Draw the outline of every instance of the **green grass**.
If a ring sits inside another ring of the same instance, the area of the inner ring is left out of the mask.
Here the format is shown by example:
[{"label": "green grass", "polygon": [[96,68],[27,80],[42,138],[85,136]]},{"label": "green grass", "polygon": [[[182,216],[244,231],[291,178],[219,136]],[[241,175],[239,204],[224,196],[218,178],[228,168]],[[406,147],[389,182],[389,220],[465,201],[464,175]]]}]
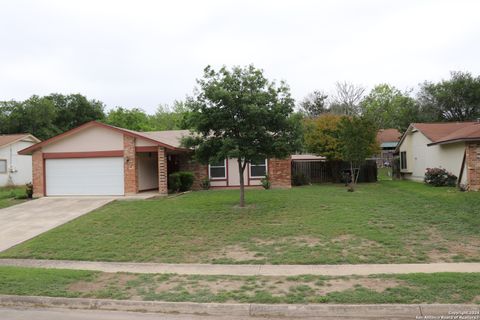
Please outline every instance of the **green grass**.
[{"label": "green grass", "polygon": [[392,168],[385,167],[383,168],[378,168],[377,174],[377,178],[379,181],[388,180],[392,180]]},{"label": "green grass", "polygon": [[377,183],[359,185],[354,193],[347,192],[341,185],[318,185],[280,190],[248,190],[246,196],[248,207],[244,209],[237,208],[238,190],[199,191],[177,197],[152,200],[126,201],[115,202],[37,237],[0,254],[0,257],[87,260],[186,263],[316,264],[367,263],[410,263],[444,261],[480,261],[480,194],[474,192],[464,193],[452,188],[437,188],[406,181],[381,181]]},{"label": "green grass", "polygon": [[160,301],[223,302],[252,303],[395,303],[480,303],[480,273],[445,273],[423,274],[383,275],[339,277],[333,277],[306,275],[294,277],[244,276],[209,276],[195,275],[107,273],[87,271],[6,267],[0,267],[0,294],[64,297],[78,297]]},{"label": "green grass", "polygon": [[0,209],[3,208],[17,204],[22,202],[26,200],[15,199],[17,198],[15,197],[24,196],[25,194],[25,186],[20,186],[22,187],[8,187],[0,188]]},{"label": "green grass", "polygon": [[54,296],[59,297],[78,297],[79,294],[68,290],[68,286],[79,281],[90,281],[94,279],[96,272],[71,270],[43,269],[39,269],[15,267],[2,267],[0,269],[0,294],[17,295]]}]

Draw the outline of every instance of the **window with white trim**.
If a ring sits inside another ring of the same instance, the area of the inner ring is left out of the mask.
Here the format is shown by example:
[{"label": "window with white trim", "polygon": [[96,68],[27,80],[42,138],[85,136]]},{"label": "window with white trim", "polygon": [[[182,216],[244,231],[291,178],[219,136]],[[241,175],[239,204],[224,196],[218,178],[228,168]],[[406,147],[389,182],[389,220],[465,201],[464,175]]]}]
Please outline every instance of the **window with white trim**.
[{"label": "window with white trim", "polygon": [[0,160],[0,173],[7,173],[7,160],[1,159]]},{"label": "window with white trim", "polygon": [[267,159],[262,160],[264,161],[258,161],[256,162],[252,161],[250,165],[250,177],[253,178],[262,178],[266,176],[267,172]]},{"label": "window with white trim", "polygon": [[226,159],[223,160],[209,164],[209,178],[213,180],[218,179],[225,179],[226,177]]}]

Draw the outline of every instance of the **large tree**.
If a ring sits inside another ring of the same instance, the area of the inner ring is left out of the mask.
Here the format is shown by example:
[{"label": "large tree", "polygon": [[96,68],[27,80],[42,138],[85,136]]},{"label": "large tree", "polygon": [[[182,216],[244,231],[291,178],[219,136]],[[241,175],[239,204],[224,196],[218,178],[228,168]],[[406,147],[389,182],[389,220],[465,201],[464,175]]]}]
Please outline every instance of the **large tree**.
[{"label": "large tree", "polygon": [[195,147],[195,155],[198,160],[205,163],[221,160],[225,158],[233,158],[237,160],[239,170],[240,186],[240,207],[245,207],[244,184],[244,172],[248,163],[260,161],[266,158],[283,158],[288,156],[299,147],[300,141],[298,123],[292,116],[295,101],[291,97],[289,88],[283,81],[278,85],[268,80],[264,75],[262,70],[251,65],[246,67],[235,67],[231,68],[223,67],[218,71],[209,66],[204,69],[204,74],[202,79],[197,80],[198,87],[194,96],[188,101],[191,109],[188,119],[190,126],[196,134],[184,140],[184,146]]},{"label": "large tree", "polygon": [[124,128],[132,130],[141,131],[153,131],[154,129],[150,116],[146,114],[144,110],[137,108],[128,109],[123,107],[116,107],[108,112],[108,114],[105,120],[107,124]]},{"label": "large tree", "polygon": [[307,152],[312,153],[326,157],[329,160],[340,160],[342,156],[340,151],[339,136],[339,124],[343,116],[331,114],[325,114],[313,119],[306,119],[305,122],[304,145]]},{"label": "large tree", "polygon": [[151,116],[152,126],[157,130],[167,130],[188,129],[186,119],[188,112],[185,102],[176,100],[171,107],[167,105],[159,105],[154,115]]},{"label": "large tree", "polygon": [[299,108],[301,113],[310,118],[314,118],[319,116],[324,113],[328,112],[328,106],[327,101],[328,95],[322,92],[317,90],[307,95],[299,104]]},{"label": "large tree", "polygon": [[33,96],[23,102],[10,101],[1,103],[0,112],[5,120],[5,123],[0,123],[2,133],[30,133],[43,140],[60,133],[55,123],[57,112],[55,106],[52,101],[43,97]]},{"label": "large tree", "polygon": [[339,142],[340,146],[339,150],[341,154],[342,159],[350,163],[351,183],[351,189],[353,192],[353,188],[357,181],[360,167],[365,161],[369,157],[378,152],[378,144],[376,140],[377,129],[373,124],[371,120],[356,116],[351,117],[343,117],[339,123]]},{"label": "large tree", "polygon": [[402,92],[393,86],[386,84],[381,84],[374,87],[366,97],[361,102],[362,115],[366,118],[370,119],[376,127],[380,129],[385,128],[394,128],[398,129],[402,132],[406,130],[410,123],[422,120],[422,118],[419,107],[415,100],[409,96],[406,92]]},{"label": "large tree", "polygon": [[480,117],[480,76],[474,77],[471,73],[465,72],[452,72],[450,79],[441,81],[437,83],[425,82],[421,85],[420,90],[418,95],[418,99],[422,106],[424,113],[429,114],[432,119],[439,121],[460,121],[473,120]]},{"label": "large tree", "polygon": [[18,133],[27,132],[32,134],[41,139],[46,139],[58,134],[66,131],[92,120],[101,120],[104,118],[103,103],[95,100],[89,100],[84,96],[77,94],[66,95],[58,94],[52,94],[47,96],[41,97],[35,95],[23,101],[10,101],[0,102],[0,133]]},{"label": "large tree", "polygon": [[94,120],[103,120],[105,116],[104,111],[104,106],[102,102],[95,100],[89,100],[84,96],[80,94],[72,94],[68,95],[56,94],[51,94],[45,97],[46,99],[51,100],[56,110],[56,117],[54,121],[55,125],[60,132],[63,132],[69,130],[87,122]]},{"label": "large tree", "polygon": [[343,82],[336,82],[335,87],[335,93],[332,98],[332,101],[329,107],[330,112],[337,114],[344,115],[358,115],[360,112],[360,103],[363,97],[365,90],[362,86],[356,85],[345,81]]}]

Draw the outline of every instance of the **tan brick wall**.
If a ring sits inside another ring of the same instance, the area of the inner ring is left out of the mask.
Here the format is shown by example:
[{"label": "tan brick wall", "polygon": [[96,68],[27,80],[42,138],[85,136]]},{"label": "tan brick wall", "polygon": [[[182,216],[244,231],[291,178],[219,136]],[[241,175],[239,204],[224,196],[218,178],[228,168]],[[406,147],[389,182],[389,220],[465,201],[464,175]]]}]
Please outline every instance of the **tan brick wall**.
[{"label": "tan brick wall", "polygon": [[291,188],[291,159],[290,157],[286,159],[269,159],[268,166],[268,173],[272,186],[272,187],[276,187]]},{"label": "tan brick wall", "polygon": [[467,144],[466,156],[467,172],[468,185],[470,190],[479,191],[480,189],[480,142],[473,142]]},{"label": "tan brick wall", "polygon": [[45,194],[44,185],[45,187],[44,180],[44,163],[42,151],[38,150],[33,153],[32,158],[32,173],[33,193],[33,197],[43,197]]},{"label": "tan brick wall", "polygon": [[167,162],[167,158],[166,151],[164,147],[159,147],[158,150],[158,167],[159,189],[159,193],[162,194],[168,194],[168,181]]},{"label": "tan brick wall", "polygon": [[124,143],[123,142],[124,148],[124,190],[125,194],[133,194],[138,192],[138,180],[136,166],[135,138],[130,136],[124,135],[123,139]]},{"label": "tan brick wall", "polygon": [[187,154],[182,154],[178,156],[180,167],[180,171],[184,171],[193,172],[195,179],[191,189],[195,190],[200,190],[202,181],[208,178],[207,166],[199,163],[191,158],[191,154],[185,153]]}]

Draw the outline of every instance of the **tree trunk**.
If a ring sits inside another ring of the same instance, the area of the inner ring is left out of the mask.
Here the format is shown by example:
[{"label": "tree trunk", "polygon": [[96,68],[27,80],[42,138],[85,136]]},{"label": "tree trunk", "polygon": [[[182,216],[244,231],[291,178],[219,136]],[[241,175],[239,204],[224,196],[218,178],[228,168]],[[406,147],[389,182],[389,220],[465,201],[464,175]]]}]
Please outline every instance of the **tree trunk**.
[{"label": "tree trunk", "polygon": [[245,199],[244,180],[244,173],[246,161],[243,165],[241,158],[239,158],[237,159],[238,163],[239,172],[240,190],[240,201],[239,206],[241,207],[245,207]]},{"label": "tree trunk", "polygon": [[355,181],[355,177],[353,161],[350,161],[350,177],[351,175],[350,180],[350,191],[354,191]]}]

